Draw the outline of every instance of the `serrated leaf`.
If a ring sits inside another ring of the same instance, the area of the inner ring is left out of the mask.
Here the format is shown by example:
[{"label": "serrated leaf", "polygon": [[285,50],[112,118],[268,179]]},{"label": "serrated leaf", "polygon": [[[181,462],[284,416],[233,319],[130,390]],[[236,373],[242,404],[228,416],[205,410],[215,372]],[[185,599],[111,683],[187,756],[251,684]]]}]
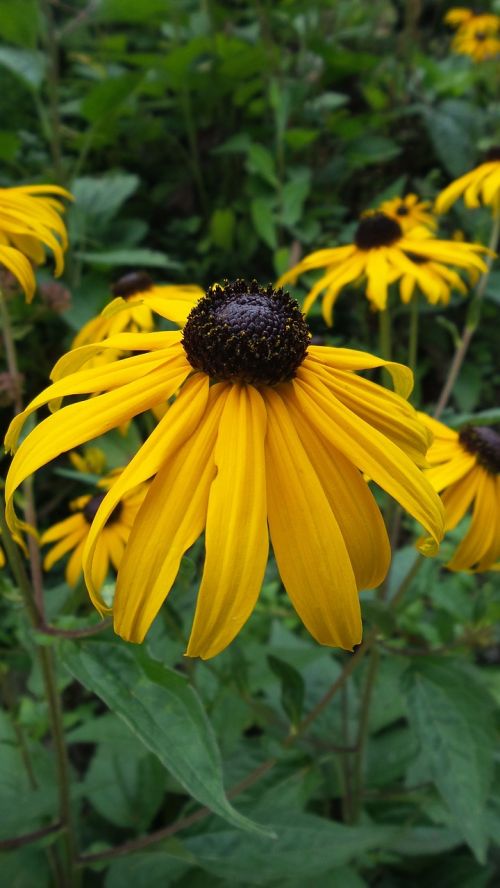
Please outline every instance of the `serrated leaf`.
[{"label": "serrated leaf", "polygon": [[429,768],[436,786],[451,812],[456,826],[481,862],[485,860],[487,840],[484,828],[486,802],[491,781],[496,742],[496,736],[490,697],[471,672],[456,660],[439,661],[430,659],[424,662],[416,662],[407,675],[407,704],[410,723],[418,739],[422,755]]},{"label": "serrated leaf", "polygon": [[66,641],[61,647],[63,662],[72,675],[89,690],[97,694],[159,760],[192,796],[238,828],[268,834],[265,828],[238,813],[229,802],[224,792],[220,754],[212,729],[198,696],[183,677],[147,656],[143,648],[119,644],[95,642],[82,646]]}]

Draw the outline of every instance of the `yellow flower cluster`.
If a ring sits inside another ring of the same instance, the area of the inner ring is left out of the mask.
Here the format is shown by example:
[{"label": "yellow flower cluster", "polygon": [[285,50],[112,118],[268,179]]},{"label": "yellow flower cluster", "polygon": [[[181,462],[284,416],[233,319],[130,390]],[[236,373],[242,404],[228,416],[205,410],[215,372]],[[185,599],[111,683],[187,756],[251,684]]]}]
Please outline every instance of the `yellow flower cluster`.
[{"label": "yellow flower cluster", "polygon": [[469,56],[474,62],[481,62],[497,58],[500,54],[500,16],[492,13],[475,13],[467,8],[460,7],[450,9],[445,17],[445,21],[452,27],[457,29],[452,42],[452,48],[455,53]]}]

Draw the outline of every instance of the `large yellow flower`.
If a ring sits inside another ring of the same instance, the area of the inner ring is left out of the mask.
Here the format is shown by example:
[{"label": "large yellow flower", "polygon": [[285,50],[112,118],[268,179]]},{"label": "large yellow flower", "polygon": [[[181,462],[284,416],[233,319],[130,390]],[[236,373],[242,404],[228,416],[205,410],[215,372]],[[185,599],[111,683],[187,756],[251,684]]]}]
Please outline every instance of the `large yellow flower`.
[{"label": "large yellow flower", "polygon": [[435,550],[443,529],[442,505],[417,464],[424,465],[430,436],[404,398],[358,375],[355,371],[387,366],[405,397],[411,389],[413,375],[407,368],[355,350],[309,346],[309,332],[298,304],[282,291],[239,282],[212,287],[191,312],[183,332],[118,334],[99,346],[142,352],[99,368],[79,370],[92,345],[66,355],[55,369],[55,382],[12,422],[5,444],[12,450],[27,416],[44,405],[72,395],[102,391],[94,398],[62,407],[28,434],[14,457],[6,482],[7,516],[12,529],[20,529],[13,510],[13,494],[27,476],[58,455],[177,395],[173,404],[107,494],[97,512],[83,554],[86,581],[93,603],[102,613],[108,609],[98,593],[96,578],[96,548],[107,520],[128,491],[152,477],[152,483],[137,516],[118,575],[113,611],[115,630],[125,639],[141,642],[173,585],[183,554],[205,530],[206,552],[204,569],[187,655],[211,657],[227,646],[250,616],[259,593],[268,556],[268,529],[282,580],[297,612],[312,635],[323,644],[350,649],[362,639],[358,590],[379,585],[388,570],[390,550],[384,522],[362,473],[381,486],[427,529],[433,540],[427,551]]},{"label": "large yellow flower", "polygon": [[306,297],[304,311],[308,311],[321,292],[325,291],[322,307],[323,316],[327,324],[331,325],[334,304],[341,290],[349,283],[358,283],[366,276],[366,295],[376,310],[384,310],[387,305],[389,285],[399,279],[401,296],[404,302],[411,298],[410,283],[419,287],[430,302],[447,301],[442,295],[448,291],[451,284],[448,265],[454,265],[473,273],[486,270],[486,266],[479,253],[486,252],[484,247],[475,244],[436,239],[426,227],[413,228],[406,235],[397,221],[381,212],[375,212],[361,217],[353,244],[313,252],[282,276],[277,285],[294,282],[301,273],[324,267],[327,271],[314,285]]},{"label": "large yellow flower", "polygon": [[45,247],[52,251],[55,259],[55,275],[61,275],[64,264],[63,255],[67,245],[67,235],[65,226],[61,218],[64,206],[54,195],[71,199],[71,195],[64,189],[55,185],[31,185],[0,189],[0,264],[4,265],[15,277],[24,291],[28,302],[32,301],[36,286],[32,263],[36,265],[43,264],[45,260]]},{"label": "large yellow flower", "polygon": [[478,208],[481,204],[490,205],[494,213],[500,213],[500,147],[493,148],[487,153],[485,161],[473,170],[460,177],[449,185],[441,192],[436,200],[435,209],[436,213],[445,213],[453,203],[462,196],[467,207],[473,209]]},{"label": "large yellow flower", "polygon": [[427,454],[427,458],[432,467],[425,474],[437,493],[442,491],[442,498],[445,509],[445,530],[449,531],[456,527],[473,503],[471,525],[447,566],[450,570],[477,570],[500,569],[500,461],[500,435],[491,428],[466,426],[458,433],[439,422],[421,414],[421,418],[434,435],[434,440]]},{"label": "large yellow flower", "polygon": [[[57,561],[71,552],[65,571],[66,580],[71,587],[75,586],[82,573],[82,555],[92,522],[106,494],[120,476],[122,470],[115,469],[98,483],[99,492],[78,497],[70,503],[71,516],[57,523],[43,533],[41,537],[41,545],[55,543],[44,558],[44,568],[49,571]],[[116,505],[103,528],[96,545],[94,564],[94,579],[97,589],[101,588],[106,578],[111,563],[115,571],[118,571],[132,526],[147,489],[147,485],[140,485],[127,493]]]},{"label": "large yellow flower", "polygon": [[90,320],[79,332],[73,341],[73,348],[92,343],[99,342],[108,337],[126,331],[134,332],[143,331],[151,331],[154,327],[153,312],[182,326],[185,322],[191,309],[203,294],[202,289],[194,285],[156,285],[146,272],[133,272],[122,277],[111,288],[115,297],[105,308],[100,315]]},{"label": "large yellow flower", "polygon": [[404,233],[418,226],[425,226],[434,231],[437,226],[437,222],[431,210],[431,203],[428,201],[421,201],[418,196],[413,193],[409,193],[404,198],[398,197],[387,200],[380,204],[379,211],[396,220],[399,224]]}]

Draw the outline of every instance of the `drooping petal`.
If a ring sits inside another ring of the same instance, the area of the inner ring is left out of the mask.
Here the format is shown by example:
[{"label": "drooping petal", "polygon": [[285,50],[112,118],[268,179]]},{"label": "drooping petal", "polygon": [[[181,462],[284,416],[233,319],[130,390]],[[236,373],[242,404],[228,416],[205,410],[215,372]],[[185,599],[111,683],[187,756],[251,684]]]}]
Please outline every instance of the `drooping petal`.
[{"label": "drooping petal", "polygon": [[72,553],[66,565],[65,576],[68,586],[75,587],[77,584],[82,572],[82,555],[84,543],[83,539],[76,547]]},{"label": "drooping petal", "polygon": [[367,484],[356,467],[341,453],[330,445],[315,431],[290,399],[287,405],[305,449],[327,497],[344,539],[359,589],[374,588],[382,582],[390,565],[391,551],[384,520]]},{"label": "drooping petal", "polygon": [[324,491],[291,420],[285,401],[271,388],[264,391],[268,417],[268,431],[266,443],[268,514],[270,534],[279,570],[286,589],[297,612],[308,630],[318,642],[351,650],[361,639],[361,617],[355,577],[343,538]]},{"label": "drooping petal", "polygon": [[186,655],[207,658],[214,656],[226,647],[238,633],[252,612],[261,588],[268,555],[268,540],[266,502],[266,475],[264,445],[266,429],[266,410],[261,396],[254,387],[233,385],[229,392],[220,422],[215,454],[216,476],[210,490],[206,529],[206,558],[191,634]]},{"label": "drooping petal", "polygon": [[28,259],[15,248],[8,246],[0,245],[0,264],[3,264],[13,275],[16,278],[25,294],[28,302],[31,302],[35,293],[36,283],[32,267]]},{"label": "drooping petal", "polygon": [[[482,469],[477,480],[476,494],[471,523],[468,531],[455,552],[453,557],[446,567],[452,570],[470,570],[476,568],[485,569],[484,557],[492,545],[497,527],[496,516],[498,508],[496,477],[495,478]],[[492,564],[497,557],[491,559]]]},{"label": "drooping petal", "polygon": [[61,539],[48,551],[44,558],[43,564],[44,570],[50,570],[54,564],[64,556],[68,552],[74,549],[85,537],[88,531],[88,526],[85,526],[83,517],[79,515],[80,519],[80,528]]},{"label": "drooping petal", "polygon": [[426,477],[436,491],[440,492],[463,477],[473,469],[476,464],[476,456],[461,449],[455,457],[448,462],[438,466],[434,466],[426,472]]},{"label": "drooping petal", "polygon": [[320,379],[302,364],[293,385],[294,394],[300,409],[304,411],[312,425],[363,472],[383,488],[426,528],[434,540],[435,545],[426,550],[429,554],[436,550],[443,535],[444,515],[441,502],[424,476],[409,457],[387,438],[343,405],[324,385]]},{"label": "drooping petal", "polygon": [[211,388],[205,416],[189,440],[177,452],[173,452],[152,483],[135,521],[118,575],[113,611],[115,631],[127,640],[141,642],[167,596],[176,577],[183,554],[196,540],[205,526],[210,486],[215,474],[214,450],[221,411],[225,403],[228,387],[222,383]]},{"label": "drooping petal", "polygon": [[[176,347],[182,338],[182,331],[170,331],[172,332],[126,333],[118,333],[105,339],[76,347],[76,339],[71,351],[62,356],[56,363],[51,374],[51,378],[54,382],[70,374],[77,372],[91,359],[108,350],[115,351],[134,351],[150,353]],[[102,317],[93,320],[102,321]],[[95,335],[99,335],[98,331],[94,330]]]},{"label": "drooping petal", "polygon": [[449,487],[442,495],[442,499],[445,509],[445,532],[454,529],[464,516],[476,494],[480,473],[474,468],[462,478],[454,484]]},{"label": "drooping petal", "polygon": [[408,398],[413,388],[413,372],[405,365],[385,360],[369,353],[349,349],[310,345],[304,364],[308,364],[310,358],[321,365],[337,370],[356,371],[384,367],[391,375],[396,393],[404,398]]},{"label": "drooping petal", "polygon": [[41,545],[56,541],[72,533],[82,526],[82,515],[79,513],[70,516],[60,522],[57,523],[42,533],[40,540]]},{"label": "drooping petal", "polygon": [[44,420],[34,429],[22,443],[14,457],[7,476],[5,491],[7,506],[7,518],[13,530],[16,526],[13,504],[13,497],[16,490],[25,479],[43,465],[60,455],[116,427],[159,402],[172,396],[192,369],[183,354],[179,354],[169,365],[156,370],[149,375],[147,385],[140,379],[89,400],[67,406]]}]

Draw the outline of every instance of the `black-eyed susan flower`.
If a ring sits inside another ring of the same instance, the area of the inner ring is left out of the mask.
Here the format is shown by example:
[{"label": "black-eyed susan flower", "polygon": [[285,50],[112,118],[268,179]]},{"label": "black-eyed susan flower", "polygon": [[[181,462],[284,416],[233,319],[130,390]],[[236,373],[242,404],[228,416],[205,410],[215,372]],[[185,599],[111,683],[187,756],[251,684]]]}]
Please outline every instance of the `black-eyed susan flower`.
[{"label": "black-eyed susan flower", "polygon": [[[331,325],[334,305],[341,290],[349,283],[357,284],[366,279],[366,295],[374,308],[381,311],[387,307],[388,291],[390,283],[413,280],[430,301],[437,302],[443,299],[443,292],[450,287],[450,278],[447,271],[449,265],[454,265],[473,273],[486,270],[486,266],[479,253],[486,252],[484,247],[475,244],[437,239],[423,226],[416,228],[405,234],[397,221],[381,212],[374,212],[363,216],[358,225],[353,244],[313,252],[284,274],[278,281],[279,286],[295,281],[300,274],[320,268],[325,268],[325,274],[321,276],[308,293],[303,306],[306,314],[321,292],[325,291],[322,306],[323,315],[327,324]],[[401,297],[409,299],[409,283],[405,283]]]},{"label": "black-eyed susan flower", "polygon": [[465,8],[455,8],[450,10],[445,17],[445,22],[458,29],[452,41],[452,50],[458,54],[465,54],[477,62],[493,59],[500,55],[500,17],[492,13],[475,13]]},{"label": "black-eyed susan flower", "polygon": [[181,326],[185,323],[190,310],[204,293],[197,285],[156,285],[146,272],[132,272],[119,279],[111,288],[115,298],[106,306],[99,316],[92,319],[79,331],[73,343],[73,348],[100,341],[115,334],[127,331],[131,332],[150,331],[154,328],[153,312]]},{"label": "black-eyed susan flower", "polygon": [[[98,483],[98,492],[78,497],[69,504],[72,514],[48,529],[41,536],[41,545],[54,544],[44,558],[44,569],[49,570],[62,558],[70,553],[65,570],[66,581],[72,588],[76,585],[82,573],[82,555],[92,522],[106,494],[119,477],[122,470],[115,469]],[[94,566],[94,579],[97,589],[101,589],[107,576],[111,564],[115,571],[118,571],[133,523],[146,491],[146,485],[141,485],[129,491],[117,503],[109,516],[96,544]]]},{"label": "black-eyed susan flower", "polygon": [[421,201],[419,197],[411,192],[403,197],[396,197],[385,201],[380,204],[379,211],[396,220],[405,233],[418,226],[425,226],[431,230],[435,230],[437,226],[437,222],[432,212],[430,201]]},{"label": "black-eyed susan flower", "polygon": [[454,529],[472,506],[472,516],[469,528],[447,566],[450,570],[477,570],[500,569],[500,434],[491,428],[467,426],[456,432],[442,423],[421,414],[422,419],[435,436],[427,455],[428,461],[432,467],[426,471],[426,476],[436,491],[441,493],[445,511],[445,532]]},{"label": "black-eyed susan flower", "polygon": [[[262,584],[270,536],[281,578],[296,610],[309,631],[320,643],[350,649],[362,639],[358,589],[376,586],[386,574],[391,554],[384,522],[363,473],[391,495],[430,532],[435,548],[443,532],[442,504],[417,466],[424,464],[430,436],[403,397],[357,375],[357,370],[387,366],[401,392],[408,396],[413,378],[408,368],[385,362],[365,352],[309,345],[309,332],[298,304],[282,291],[243,282],[213,286],[191,311],[183,332],[120,334],[100,345],[113,349],[117,347],[142,353],[90,370],[61,375],[61,363],[53,375],[56,381],[12,422],[5,444],[12,449],[29,413],[50,402],[57,407],[63,397],[97,391],[103,392],[94,398],[60,408],[27,436],[16,452],[6,482],[7,516],[12,528],[19,529],[13,510],[13,494],[25,478],[51,459],[175,395],[175,401],[106,495],[93,520],[83,556],[85,575],[92,601],[102,613],[108,609],[99,595],[96,581],[96,548],[109,516],[127,493],[149,479],[153,479],[134,524],[117,579],[113,611],[115,629],[124,639],[142,641],[174,582],[183,554],[205,530],[206,558],[187,655],[209,658],[228,646],[252,612]],[[62,374],[79,365],[77,351],[62,358]]]},{"label": "black-eyed susan flower", "polygon": [[500,213],[500,147],[496,147],[487,152],[484,162],[471,171],[455,180],[441,192],[436,200],[435,207],[436,213],[444,213],[462,196],[466,206],[471,209],[476,209],[482,204],[491,207],[494,214]]},{"label": "black-eyed susan flower", "polygon": [[67,232],[61,216],[65,207],[57,197],[71,199],[71,195],[64,189],[55,185],[29,185],[17,187],[0,189],[0,264],[4,265],[15,277],[24,291],[29,302],[33,299],[36,285],[32,264],[37,266],[45,262],[45,247],[53,252],[55,263],[55,275],[61,275],[64,264],[64,252],[67,246]]}]

